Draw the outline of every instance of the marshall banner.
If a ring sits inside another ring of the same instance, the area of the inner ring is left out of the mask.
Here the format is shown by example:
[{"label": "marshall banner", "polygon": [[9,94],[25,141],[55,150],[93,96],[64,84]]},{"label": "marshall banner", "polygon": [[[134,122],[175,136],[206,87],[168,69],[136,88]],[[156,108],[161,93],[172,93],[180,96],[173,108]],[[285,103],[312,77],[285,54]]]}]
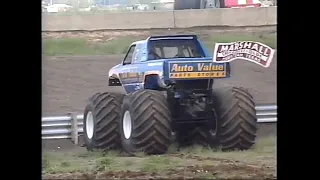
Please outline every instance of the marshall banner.
[{"label": "marshall banner", "polygon": [[221,43],[216,43],[213,55],[213,62],[220,63],[230,62],[234,60],[240,60],[240,59],[252,62],[262,66],[266,68],[271,64],[275,50],[264,44],[258,42],[248,41],[237,41],[239,42]]}]

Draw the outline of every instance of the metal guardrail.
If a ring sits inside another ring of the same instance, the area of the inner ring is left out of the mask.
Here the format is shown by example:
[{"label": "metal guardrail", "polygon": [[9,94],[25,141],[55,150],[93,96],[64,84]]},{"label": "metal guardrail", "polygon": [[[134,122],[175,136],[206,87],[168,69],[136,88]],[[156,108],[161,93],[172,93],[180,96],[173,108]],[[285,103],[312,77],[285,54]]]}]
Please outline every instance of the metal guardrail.
[{"label": "metal guardrail", "polygon": [[[68,114],[64,116],[42,117],[42,139],[66,139],[71,138],[74,142],[76,145],[78,141],[78,136],[83,133],[83,115],[79,115],[68,113],[70,114]],[[258,123],[273,123],[277,122],[277,105],[273,104],[272,105],[268,104],[266,105],[257,105],[256,108],[258,119]]]}]

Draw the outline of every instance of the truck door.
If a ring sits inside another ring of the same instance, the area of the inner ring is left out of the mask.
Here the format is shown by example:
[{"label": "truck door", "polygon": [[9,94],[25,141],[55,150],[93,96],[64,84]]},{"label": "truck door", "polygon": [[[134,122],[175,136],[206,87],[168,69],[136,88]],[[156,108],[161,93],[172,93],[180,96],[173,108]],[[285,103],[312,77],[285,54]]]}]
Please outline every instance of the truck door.
[{"label": "truck door", "polygon": [[134,62],[133,61],[137,53],[136,49],[136,45],[132,45],[129,49],[122,63],[122,67],[119,73],[119,75],[121,82],[127,93],[129,93],[135,91],[140,88],[139,83],[139,78],[138,69]]}]

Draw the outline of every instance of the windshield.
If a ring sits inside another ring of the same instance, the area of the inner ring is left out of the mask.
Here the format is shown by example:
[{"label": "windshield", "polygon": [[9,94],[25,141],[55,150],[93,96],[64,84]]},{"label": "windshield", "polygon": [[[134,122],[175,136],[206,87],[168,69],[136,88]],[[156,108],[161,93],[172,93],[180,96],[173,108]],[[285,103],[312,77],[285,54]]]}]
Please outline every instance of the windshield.
[{"label": "windshield", "polygon": [[149,52],[148,59],[150,60],[161,59],[182,58],[199,58],[204,57],[204,53],[202,50],[200,45],[197,40],[193,39],[164,39],[162,40],[151,40],[149,43]]}]

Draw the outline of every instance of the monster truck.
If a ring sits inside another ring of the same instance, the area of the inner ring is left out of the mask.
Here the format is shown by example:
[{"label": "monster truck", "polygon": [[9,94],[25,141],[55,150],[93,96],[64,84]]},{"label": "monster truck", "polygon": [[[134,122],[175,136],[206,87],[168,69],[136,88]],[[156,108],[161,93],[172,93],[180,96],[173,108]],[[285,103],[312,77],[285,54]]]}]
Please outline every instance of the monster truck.
[{"label": "monster truck", "polygon": [[122,62],[109,70],[109,86],[122,86],[126,93],[109,92],[97,93],[90,98],[84,112],[84,130],[85,143],[88,150],[121,148],[130,154],[143,151],[148,154],[160,154],[165,153],[175,138],[180,145],[188,145],[196,142],[212,148],[218,147],[224,150],[245,150],[250,148],[254,145],[257,131],[257,120],[254,100],[251,94],[245,89],[241,87],[230,87],[214,88],[214,79],[230,77],[230,63],[213,63],[212,55],[196,35],[169,35],[167,36],[152,36],[144,40],[132,43]]}]

